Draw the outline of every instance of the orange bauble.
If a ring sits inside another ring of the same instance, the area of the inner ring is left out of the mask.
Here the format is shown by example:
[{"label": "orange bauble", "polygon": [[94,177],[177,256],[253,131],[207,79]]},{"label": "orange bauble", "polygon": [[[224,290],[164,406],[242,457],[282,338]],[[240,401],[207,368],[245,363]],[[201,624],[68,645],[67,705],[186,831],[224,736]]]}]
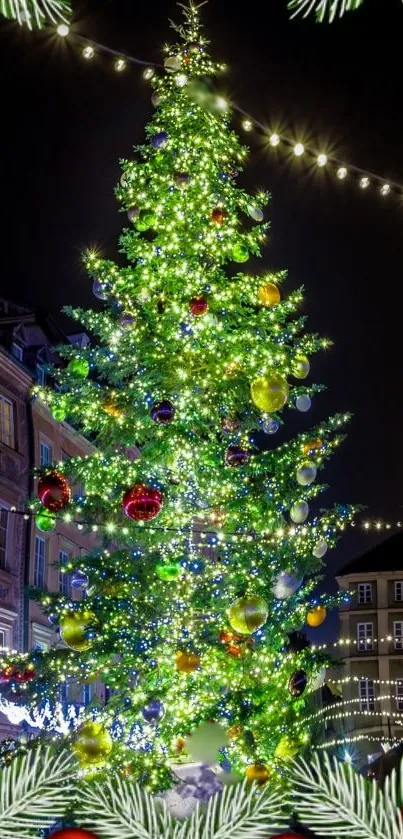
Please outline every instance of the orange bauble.
[{"label": "orange bauble", "polygon": [[176,667],[178,671],[188,673],[194,672],[198,668],[200,664],[200,657],[196,654],[190,653],[186,653],[179,651],[176,656]]},{"label": "orange bauble", "polygon": [[265,764],[261,763],[255,763],[248,766],[245,772],[245,776],[250,783],[256,783],[259,785],[263,785],[268,781],[270,777],[270,773],[268,768]]},{"label": "orange bauble", "polygon": [[240,724],[235,724],[234,726],[230,727],[227,731],[228,736],[232,739],[234,739],[240,736],[243,732],[243,726]]},{"label": "orange bauble", "polygon": [[320,605],[308,612],[306,620],[309,626],[313,627],[317,627],[321,625],[325,620],[327,615],[327,611],[325,607]]},{"label": "orange bauble", "polygon": [[277,305],[281,299],[279,290],[277,286],[272,282],[268,282],[260,287],[258,291],[258,298],[260,303],[265,306],[269,307]]},{"label": "orange bauble", "polygon": [[323,445],[323,441],[321,439],[317,438],[318,439],[311,440],[306,443],[305,442],[302,446],[302,450],[304,455],[307,455],[312,451],[321,449]]}]

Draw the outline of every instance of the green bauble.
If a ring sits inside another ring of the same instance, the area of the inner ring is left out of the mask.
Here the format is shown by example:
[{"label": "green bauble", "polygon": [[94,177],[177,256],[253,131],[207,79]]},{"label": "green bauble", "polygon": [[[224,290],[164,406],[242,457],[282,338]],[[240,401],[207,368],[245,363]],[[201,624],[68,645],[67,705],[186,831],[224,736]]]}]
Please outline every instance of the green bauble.
[{"label": "green bauble", "polygon": [[179,562],[173,562],[169,563],[158,563],[156,566],[156,571],[157,575],[161,580],[166,581],[172,581],[178,578],[181,572],[181,566]]},{"label": "green bauble", "polygon": [[249,252],[248,248],[244,245],[238,243],[233,247],[232,252],[232,260],[238,263],[242,263],[246,262],[249,258]]},{"label": "green bauble", "polygon": [[261,376],[254,380],[251,385],[251,394],[252,400],[258,409],[265,413],[269,413],[280,410],[284,406],[288,399],[289,393],[289,387],[285,378],[276,372],[265,376]]},{"label": "green bauble", "polygon": [[36,527],[43,532],[45,532],[53,530],[56,524],[56,517],[51,515],[50,513],[41,512],[36,515],[35,519]]},{"label": "green bauble", "polygon": [[156,221],[156,217],[154,213],[150,211],[141,211],[139,216],[135,224],[136,229],[141,232],[145,231],[153,227]]},{"label": "green bauble", "polygon": [[91,648],[93,642],[88,636],[91,625],[95,622],[95,616],[90,611],[86,610],[82,612],[70,612],[61,619],[60,624],[60,630],[62,639],[68,646],[77,651],[82,652]]},{"label": "green bauble", "polygon": [[86,768],[103,764],[112,750],[113,742],[109,731],[99,722],[87,721],[78,727],[74,735],[72,748],[82,767]]},{"label": "green bauble", "polygon": [[231,627],[237,632],[241,634],[251,634],[261,627],[266,623],[268,616],[268,609],[267,604],[263,597],[259,596],[246,596],[238,599],[233,603],[228,612],[228,616]]},{"label": "green bauble", "polygon": [[89,362],[83,358],[77,357],[70,360],[67,368],[70,373],[79,378],[85,378],[88,376],[90,367],[89,366]]}]

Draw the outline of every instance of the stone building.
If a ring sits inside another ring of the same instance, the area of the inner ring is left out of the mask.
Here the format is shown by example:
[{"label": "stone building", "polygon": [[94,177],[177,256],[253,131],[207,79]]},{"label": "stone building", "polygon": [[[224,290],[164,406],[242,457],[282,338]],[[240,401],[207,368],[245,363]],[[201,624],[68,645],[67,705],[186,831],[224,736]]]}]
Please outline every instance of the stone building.
[{"label": "stone building", "polygon": [[[67,341],[81,345],[89,339],[81,334],[66,337],[50,318],[0,298],[0,646],[25,651],[34,647],[44,649],[59,641],[56,631],[49,623],[36,602],[29,599],[28,588],[33,585],[52,591],[69,591],[70,576],[60,573],[58,565],[66,563],[71,556],[82,555],[94,548],[94,539],[76,527],[59,522],[51,533],[44,533],[38,530],[32,517],[24,518],[27,501],[35,491],[32,467],[49,465],[71,456],[84,455],[91,451],[91,444],[66,423],[57,423],[43,404],[31,398],[31,387],[36,380],[44,385],[46,379],[45,366],[48,362],[60,363],[54,346]],[[91,685],[79,690],[73,686],[64,691],[63,700],[88,701],[92,691],[101,691],[100,686]],[[0,713],[0,740],[14,732],[5,716]]]},{"label": "stone building", "polygon": [[403,738],[403,533],[398,533],[347,565],[336,576],[341,591],[354,591],[351,602],[340,607],[340,638],[349,639],[349,644],[344,647],[344,670],[341,677],[348,679],[343,686],[343,726],[347,737],[354,738],[354,750],[358,764],[363,765],[383,752],[382,743],[387,748],[390,744]]}]

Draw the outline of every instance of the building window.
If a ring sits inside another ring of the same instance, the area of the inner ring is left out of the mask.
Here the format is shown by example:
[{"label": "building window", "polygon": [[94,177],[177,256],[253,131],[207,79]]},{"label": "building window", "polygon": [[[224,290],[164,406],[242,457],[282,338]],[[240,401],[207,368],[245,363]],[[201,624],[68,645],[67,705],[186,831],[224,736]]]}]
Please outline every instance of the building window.
[{"label": "building window", "polygon": [[83,686],[83,694],[82,692],[83,702],[86,707],[90,702],[92,698],[93,692],[93,685],[91,684],[87,684]]},{"label": "building window", "polygon": [[[64,572],[60,571],[59,576],[59,591],[67,598],[71,598],[71,575]],[[63,550],[59,550],[59,562],[60,566],[66,566],[70,559],[69,554]]]},{"label": "building window", "polygon": [[51,465],[52,461],[52,449],[50,445],[41,440],[40,443],[40,467]]},{"label": "building window", "polygon": [[11,353],[19,362],[23,362],[23,348],[18,344],[14,342],[13,341],[11,348]]},{"label": "building window", "polygon": [[358,586],[358,604],[372,604],[372,583],[360,583]]},{"label": "building window", "polygon": [[394,585],[395,595],[395,601],[403,601],[403,581],[396,581]]},{"label": "building window", "polygon": [[397,708],[399,711],[403,711],[403,681],[398,681],[396,685],[396,700]]},{"label": "building window", "polygon": [[36,380],[39,385],[44,386],[45,386],[46,382],[46,374],[45,369],[42,365],[38,364],[36,366]]},{"label": "building window", "polygon": [[370,680],[366,679],[361,679],[359,682],[359,697],[360,711],[375,711],[375,703],[374,682]]},{"label": "building window", "polygon": [[11,448],[15,448],[14,417],[14,406],[12,402],[1,394],[0,395],[0,441]]},{"label": "building window", "polygon": [[61,459],[64,463],[65,462],[69,460],[71,456],[66,451],[62,449],[61,452]]},{"label": "building window", "polygon": [[35,543],[34,572],[34,586],[38,588],[45,589],[46,556],[46,541],[43,537],[36,536]]},{"label": "building window", "polygon": [[395,650],[403,650],[403,621],[394,621],[393,625],[394,647]]},{"label": "building window", "polygon": [[0,649],[5,648],[6,648],[7,644],[6,643],[6,632],[5,630],[0,628]]},{"label": "building window", "polygon": [[357,645],[358,651],[367,651],[373,649],[373,623],[357,623]]},{"label": "building window", "polygon": [[5,509],[0,509],[0,569],[5,569],[6,567],[7,535],[8,517],[8,511]]},{"label": "building window", "polygon": [[60,687],[59,694],[60,702],[64,703],[68,701],[69,697],[69,686],[67,683],[63,683]]}]

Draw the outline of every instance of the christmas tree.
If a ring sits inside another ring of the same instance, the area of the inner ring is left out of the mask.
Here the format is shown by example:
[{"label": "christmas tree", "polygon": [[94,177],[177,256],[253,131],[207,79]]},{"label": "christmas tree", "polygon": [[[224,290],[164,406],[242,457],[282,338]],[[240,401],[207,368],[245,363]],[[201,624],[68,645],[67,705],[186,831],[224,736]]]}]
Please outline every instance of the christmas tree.
[{"label": "christmas tree", "polygon": [[[130,222],[120,240],[128,264],[124,268],[92,251],[84,256],[96,298],[105,302],[101,311],[67,310],[95,337],[86,348],[64,347],[65,368],[53,371],[58,388],[35,387],[35,395],[47,404],[58,422],[66,419],[94,442],[94,453],[46,468],[37,474],[37,497],[31,504],[39,528],[52,528],[57,517],[95,532],[98,542],[91,556],[75,558],[64,570],[71,575],[73,598],[41,591],[36,594],[50,620],[58,626],[62,643],[45,652],[3,659],[0,682],[6,700],[37,706],[47,699],[56,702],[62,683],[84,684],[96,680],[110,688],[105,707],[87,706],[84,721],[63,740],[86,772],[129,772],[147,788],[157,792],[172,785],[171,766],[194,759],[214,763],[257,782],[279,777],[278,769],[310,741],[303,721],[310,692],[319,684],[324,658],[297,635],[306,622],[317,627],[326,617],[326,602],[314,595],[328,548],[332,548],[353,511],[345,506],[310,514],[309,503],[325,488],[315,479],[341,438],[339,428],[348,417],[339,415],[277,447],[275,434],[291,410],[306,412],[320,386],[307,383],[311,355],[329,343],[304,331],[304,319],[297,314],[303,293],[281,294],[285,272],[256,276],[238,267],[259,254],[268,226],[263,214],[269,196],[247,194],[238,181],[247,153],[230,127],[230,110],[213,86],[221,67],[213,62],[201,30],[198,9],[191,4],[184,9],[184,24],[175,28],[178,42],[167,50],[163,73],[145,72],[153,87],[154,115],[133,160],[124,160],[117,197]],[[255,442],[258,430],[265,432],[266,450]],[[78,496],[71,488],[85,487]]]}]

